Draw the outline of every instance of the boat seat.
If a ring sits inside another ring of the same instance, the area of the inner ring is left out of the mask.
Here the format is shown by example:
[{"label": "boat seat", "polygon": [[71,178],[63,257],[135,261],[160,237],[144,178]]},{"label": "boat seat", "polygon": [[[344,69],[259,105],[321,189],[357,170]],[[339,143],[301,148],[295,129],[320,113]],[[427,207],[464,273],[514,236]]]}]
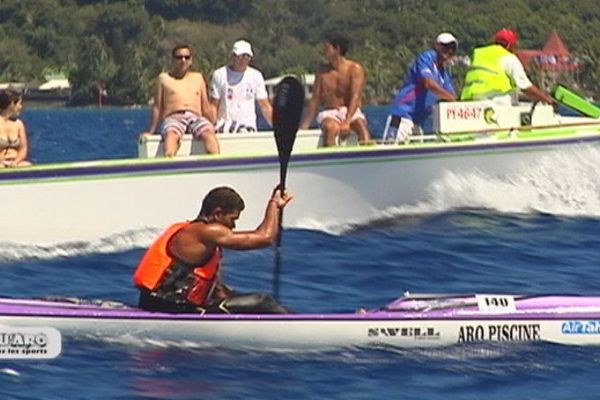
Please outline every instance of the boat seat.
[{"label": "boat seat", "polygon": [[[258,131],[260,132],[240,133],[219,133],[217,136],[220,146],[221,154],[254,154],[258,155],[271,154],[277,154],[277,150],[273,132],[271,131]],[[298,130],[294,147],[294,152],[305,151],[309,151],[323,146],[323,141],[320,129],[309,129],[307,130]],[[141,138],[138,142],[138,158],[151,158],[162,157],[164,149],[161,135],[153,135]],[[202,141],[195,139],[190,135],[185,134],[182,138],[180,148],[177,153],[177,157],[206,154],[206,150]],[[354,146],[358,145],[358,139],[356,134],[351,134],[345,142],[340,144],[344,146]]]}]

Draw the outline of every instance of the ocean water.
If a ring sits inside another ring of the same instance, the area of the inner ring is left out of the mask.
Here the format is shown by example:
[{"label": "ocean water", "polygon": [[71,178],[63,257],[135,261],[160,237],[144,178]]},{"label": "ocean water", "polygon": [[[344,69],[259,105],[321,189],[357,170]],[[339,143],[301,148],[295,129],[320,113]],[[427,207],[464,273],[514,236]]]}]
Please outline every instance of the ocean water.
[{"label": "ocean water", "polygon": [[[492,179],[475,171],[459,175],[448,172],[431,187],[432,201],[409,206],[399,204],[395,211],[362,226],[344,226],[344,221],[314,222],[313,229],[286,229],[283,235],[280,299],[294,310],[308,312],[350,312],[361,307],[378,307],[406,291],[431,293],[500,292],[532,294],[555,293],[600,294],[600,150],[583,146],[573,152],[557,155],[503,180]],[[302,352],[244,351],[221,348],[170,346],[165,343],[147,344],[107,337],[100,341],[81,338],[64,340],[62,354],[54,360],[0,361],[0,399],[418,399],[599,399],[600,349],[543,344],[495,344],[458,346],[429,350],[409,350],[386,348],[345,348],[337,350]],[[132,237],[125,234],[93,243],[41,248],[34,243],[24,246],[0,244],[0,294],[19,297],[53,295],[111,299],[134,304],[138,293],[131,286],[131,274],[153,232]],[[27,109],[22,116],[29,129],[32,160],[37,163],[136,156],[136,135],[147,127],[148,109],[106,109]],[[274,250],[270,248],[249,252],[225,252],[224,279],[242,291],[272,291]],[[367,111],[372,131],[380,133],[386,110],[371,107]]]}]

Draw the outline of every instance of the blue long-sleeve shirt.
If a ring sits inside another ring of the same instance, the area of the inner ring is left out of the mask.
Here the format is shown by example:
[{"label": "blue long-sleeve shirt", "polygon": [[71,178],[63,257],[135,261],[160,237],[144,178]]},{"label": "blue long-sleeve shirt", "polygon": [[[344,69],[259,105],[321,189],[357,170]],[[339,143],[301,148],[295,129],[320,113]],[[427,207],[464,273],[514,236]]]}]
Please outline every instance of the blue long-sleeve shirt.
[{"label": "blue long-sleeve shirt", "polygon": [[423,126],[423,123],[431,117],[432,111],[432,106],[440,100],[437,95],[431,91],[426,89],[421,82],[421,78],[431,78],[446,90],[454,94],[456,94],[449,72],[445,68],[440,69],[437,65],[437,53],[434,49],[430,49],[419,54],[409,67],[405,77],[404,83],[397,93],[392,103],[390,113],[397,116],[410,119],[416,124]]}]

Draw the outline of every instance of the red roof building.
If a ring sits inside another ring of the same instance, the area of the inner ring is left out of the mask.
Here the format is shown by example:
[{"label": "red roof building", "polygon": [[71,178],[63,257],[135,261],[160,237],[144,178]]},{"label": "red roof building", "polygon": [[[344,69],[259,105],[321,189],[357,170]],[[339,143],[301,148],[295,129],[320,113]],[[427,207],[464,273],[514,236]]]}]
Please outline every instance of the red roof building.
[{"label": "red roof building", "polygon": [[533,62],[543,71],[566,72],[579,70],[582,66],[578,59],[572,56],[567,47],[556,31],[553,31],[550,35],[542,50],[518,50],[517,55],[524,65],[526,67]]}]

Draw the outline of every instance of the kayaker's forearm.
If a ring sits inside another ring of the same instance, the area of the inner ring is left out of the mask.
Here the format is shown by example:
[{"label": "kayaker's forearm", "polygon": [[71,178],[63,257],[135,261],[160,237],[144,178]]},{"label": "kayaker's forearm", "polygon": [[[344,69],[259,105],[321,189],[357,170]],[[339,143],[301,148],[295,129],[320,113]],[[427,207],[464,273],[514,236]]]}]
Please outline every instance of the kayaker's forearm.
[{"label": "kayaker's forearm", "polygon": [[279,218],[280,210],[275,199],[271,199],[268,203],[265,211],[265,215],[263,221],[259,226],[257,230],[258,233],[271,243],[276,238],[279,226]]}]

